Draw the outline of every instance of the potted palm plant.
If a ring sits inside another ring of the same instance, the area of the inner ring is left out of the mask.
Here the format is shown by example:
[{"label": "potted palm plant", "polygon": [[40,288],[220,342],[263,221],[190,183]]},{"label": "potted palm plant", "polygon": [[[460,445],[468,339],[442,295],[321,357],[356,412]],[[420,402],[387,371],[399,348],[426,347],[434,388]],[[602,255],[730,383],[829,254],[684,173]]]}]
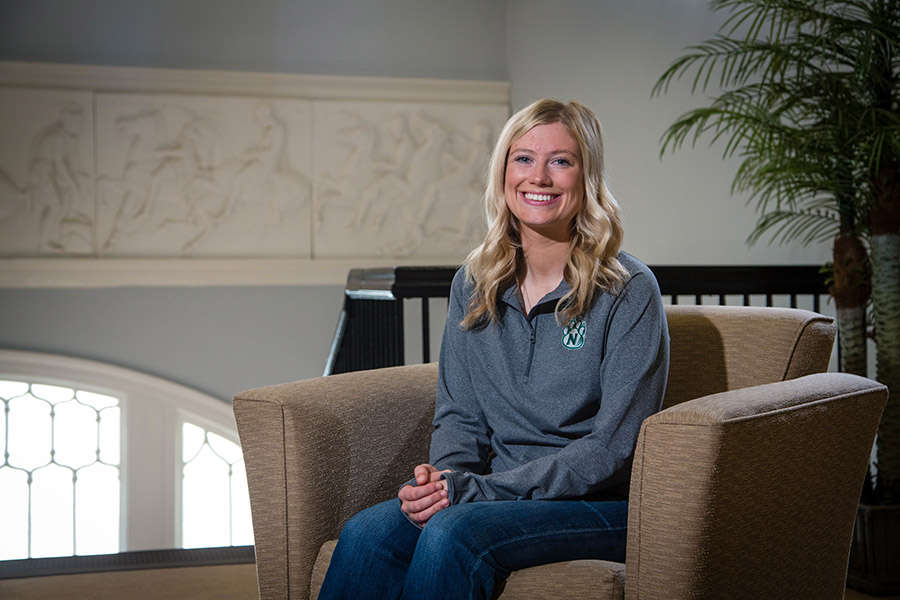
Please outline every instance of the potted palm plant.
[{"label": "potted palm plant", "polygon": [[[782,242],[833,241],[832,292],[837,312],[843,371],[866,375],[866,311],[871,305],[878,380],[888,386],[891,396],[879,427],[874,480],[861,501],[851,559],[850,584],[870,592],[900,592],[900,454],[900,0],[712,0],[711,9],[730,13],[717,37],[688,48],[658,80],[653,94],[663,94],[674,80],[693,74],[693,91],[710,92],[712,82],[719,87],[707,105],[685,113],[668,128],[662,137],[662,153],[706,137],[725,142],[725,156],[737,156],[740,161],[732,188],[755,201],[759,218],[748,240],[753,244],[767,234]],[[887,548],[868,547],[880,539]]]}]

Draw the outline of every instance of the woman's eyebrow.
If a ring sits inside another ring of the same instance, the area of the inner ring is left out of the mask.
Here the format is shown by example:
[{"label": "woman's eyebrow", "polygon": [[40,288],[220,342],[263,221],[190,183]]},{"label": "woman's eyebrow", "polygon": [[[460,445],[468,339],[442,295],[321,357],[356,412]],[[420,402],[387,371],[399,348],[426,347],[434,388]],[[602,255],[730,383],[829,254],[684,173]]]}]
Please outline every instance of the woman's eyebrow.
[{"label": "woman's eyebrow", "polygon": [[[551,155],[560,154],[567,154],[577,158],[578,153],[565,149],[558,149],[547,152],[547,154]],[[518,152],[526,152],[534,154],[537,154],[537,151],[526,147],[518,147],[510,150],[510,154]]]}]

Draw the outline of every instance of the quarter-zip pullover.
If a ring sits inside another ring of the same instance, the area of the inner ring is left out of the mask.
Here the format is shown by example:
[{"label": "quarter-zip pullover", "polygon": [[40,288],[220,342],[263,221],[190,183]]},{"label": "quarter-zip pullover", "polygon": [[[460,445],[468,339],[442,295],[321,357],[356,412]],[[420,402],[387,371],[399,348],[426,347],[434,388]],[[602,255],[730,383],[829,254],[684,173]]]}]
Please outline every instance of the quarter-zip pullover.
[{"label": "quarter-zip pullover", "polygon": [[618,258],[629,274],[618,293],[599,292],[588,314],[581,320],[558,324],[555,312],[556,302],[571,289],[565,281],[526,313],[515,285],[501,293],[502,321],[477,330],[464,330],[460,324],[468,309],[473,292],[462,267],[454,277],[440,355],[438,388],[429,463],[446,472],[450,503],[491,500],[626,498],[635,444],[642,420],[661,408],[668,368],[669,338],[662,301],[655,277],[643,263],[623,252]]}]

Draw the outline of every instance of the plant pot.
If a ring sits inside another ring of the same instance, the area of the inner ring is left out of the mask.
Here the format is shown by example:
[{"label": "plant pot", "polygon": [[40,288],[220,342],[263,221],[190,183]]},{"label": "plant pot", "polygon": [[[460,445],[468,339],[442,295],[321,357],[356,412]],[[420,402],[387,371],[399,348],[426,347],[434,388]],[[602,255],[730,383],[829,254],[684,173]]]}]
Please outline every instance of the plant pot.
[{"label": "plant pot", "polygon": [[851,588],[872,595],[900,594],[900,505],[867,505],[861,503],[858,509],[851,547],[847,585]]}]

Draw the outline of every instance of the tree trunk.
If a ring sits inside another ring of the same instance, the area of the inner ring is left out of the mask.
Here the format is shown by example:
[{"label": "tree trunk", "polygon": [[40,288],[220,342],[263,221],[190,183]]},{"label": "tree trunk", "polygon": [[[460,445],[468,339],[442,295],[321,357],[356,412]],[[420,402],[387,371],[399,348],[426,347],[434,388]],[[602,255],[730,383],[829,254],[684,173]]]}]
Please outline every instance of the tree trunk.
[{"label": "tree trunk", "polygon": [[850,308],[838,308],[836,312],[838,330],[839,332],[838,339],[840,354],[840,368],[842,372],[866,376],[868,367],[867,358],[866,306],[864,305]]},{"label": "tree trunk", "polygon": [[877,380],[888,387],[890,396],[878,430],[877,453],[877,469],[878,473],[876,492],[884,502],[900,503],[900,178],[895,168],[887,167],[881,173],[874,186],[876,197],[870,213],[870,246],[872,265],[872,294],[877,352]]},{"label": "tree trunk", "polygon": [[882,417],[878,432],[877,464],[880,493],[886,495],[888,503],[900,502],[900,235],[881,234],[872,236],[870,241],[873,270],[872,291],[875,320],[875,334],[877,346],[877,380],[889,387],[890,397]]},{"label": "tree trunk", "polygon": [[866,377],[867,370],[866,308],[870,293],[870,270],[867,250],[859,237],[851,233],[844,233],[835,239],[833,251],[834,276],[830,292],[835,301],[837,311],[838,335],[841,359],[841,371]]}]

